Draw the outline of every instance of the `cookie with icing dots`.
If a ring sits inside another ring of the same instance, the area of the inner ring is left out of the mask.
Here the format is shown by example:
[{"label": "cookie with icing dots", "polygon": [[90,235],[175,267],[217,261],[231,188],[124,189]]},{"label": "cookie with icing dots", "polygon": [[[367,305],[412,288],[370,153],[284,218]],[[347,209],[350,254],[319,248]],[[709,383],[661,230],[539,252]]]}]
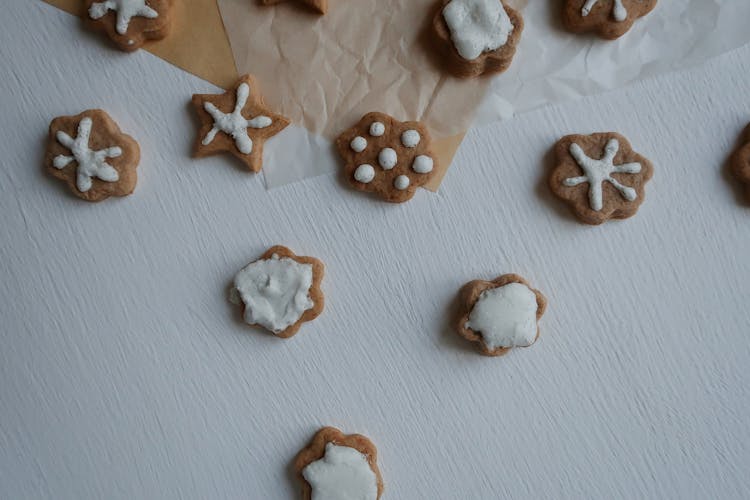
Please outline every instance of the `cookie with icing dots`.
[{"label": "cookie with icing dots", "polygon": [[[312,10],[322,15],[326,14],[328,7],[328,0],[295,0],[295,3],[301,6]],[[274,5],[288,0],[260,0],[261,5]]]},{"label": "cookie with icing dots", "polygon": [[332,500],[378,500],[381,496],[384,488],[382,478],[377,463],[377,448],[367,437],[357,434],[346,435],[336,428],[326,427],[316,433],[309,445],[300,451],[294,462],[294,467],[301,484],[303,500],[321,499]]},{"label": "cookie with icing dots", "polygon": [[750,123],[743,133],[743,143],[733,155],[731,161],[731,165],[732,173],[738,181],[744,185],[747,199],[750,202]]},{"label": "cookie with icing dots", "polygon": [[576,33],[593,32],[605,39],[617,39],[626,33],[632,26],[636,20],[646,15],[653,10],[658,0],[565,0],[563,15],[563,25],[570,31]]},{"label": "cookie with icing dots", "polygon": [[500,0],[441,0],[433,18],[432,31],[446,69],[456,76],[464,78],[503,72],[509,67],[515,54],[524,26],[523,18],[519,12],[507,6]]},{"label": "cookie with icing dots", "polygon": [[456,330],[459,335],[476,344],[481,353],[488,356],[499,356],[505,354],[514,347],[528,347],[536,341],[539,335],[538,323],[545,311],[547,302],[543,294],[530,286],[524,278],[515,274],[506,274],[491,281],[473,280],[462,287],[459,298],[460,302],[456,322]]},{"label": "cookie with icing dots", "polygon": [[173,0],[84,0],[85,11],[83,17],[87,26],[94,30],[104,32],[123,51],[134,51],[141,47],[149,40],[159,40],[164,38],[169,34],[174,15],[173,10]]},{"label": "cookie with icing dots", "polygon": [[570,135],[562,138],[555,145],[555,166],[549,178],[549,186],[553,193],[568,204],[577,217],[584,223],[598,225],[610,219],[624,219],[634,215],[644,200],[646,183],[653,177],[653,165],[648,159],[635,152],[625,137],[613,132],[586,135]]},{"label": "cookie with icing dots", "polygon": [[274,246],[267,251],[257,260],[250,263],[236,274],[230,293],[230,302],[241,306],[243,319],[247,324],[264,328],[280,338],[289,338],[296,334],[303,323],[314,320],[322,313],[324,306],[324,296],[320,286],[324,275],[324,264],[316,258],[296,255],[288,248],[281,246]]},{"label": "cookie with icing dots", "polygon": [[403,202],[412,198],[418,188],[429,182],[437,168],[435,156],[430,148],[430,136],[425,126],[418,122],[402,122],[384,113],[374,112],[367,114],[353,127],[345,131],[337,138],[336,145],[345,165],[343,172],[348,183],[357,190],[371,192],[390,202]]},{"label": "cookie with icing dots", "polygon": [[238,158],[253,172],[258,172],[262,169],[263,147],[265,141],[279,133],[290,124],[288,119],[271,111],[265,106],[255,78],[250,75],[245,75],[239,79],[234,87],[223,94],[197,94],[192,96],[192,103],[198,115],[201,125],[194,147],[193,157],[203,157],[224,152],[228,152]]},{"label": "cookie with icing dots", "polygon": [[66,182],[73,194],[86,201],[97,202],[112,196],[126,196],[134,191],[137,181],[136,169],[140,159],[140,149],[138,144],[131,136],[124,134],[107,113],[101,110],[89,110],[74,116],[57,117],[50,123],[47,146],[44,161],[45,170],[53,176]]}]

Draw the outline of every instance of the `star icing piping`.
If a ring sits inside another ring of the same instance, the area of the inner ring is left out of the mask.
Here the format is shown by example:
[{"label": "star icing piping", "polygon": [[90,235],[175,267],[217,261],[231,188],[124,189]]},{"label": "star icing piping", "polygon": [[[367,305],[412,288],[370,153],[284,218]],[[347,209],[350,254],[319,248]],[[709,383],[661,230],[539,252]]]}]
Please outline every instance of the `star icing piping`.
[{"label": "star icing piping", "polygon": [[602,186],[604,182],[608,182],[614,186],[627,201],[634,201],[637,197],[636,190],[621,183],[616,179],[612,177],[612,173],[622,173],[633,174],[640,173],[642,168],[641,164],[637,162],[626,163],[619,165],[613,165],[614,158],[619,150],[620,144],[616,138],[612,138],[606,144],[603,157],[599,159],[593,159],[587,156],[579,145],[575,143],[570,144],[570,153],[584,172],[583,176],[567,178],[562,183],[569,188],[585,183],[589,183],[589,197],[590,207],[597,212],[603,209],[603,195]]},{"label": "star icing piping", "polygon": [[203,139],[202,144],[207,145],[211,143],[219,131],[223,132],[231,136],[235,141],[236,146],[239,151],[244,154],[251,154],[253,146],[252,139],[248,136],[247,129],[250,128],[259,129],[269,127],[272,123],[272,119],[262,114],[251,119],[245,119],[242,114],[242,110],[246,104],[250,93],[250,88],[248,84],[243,82],[237,89],[236,94],[236,102],[234,110],[230,113],[225,113],[219,110],[212,102],[204,102],[204,108],[212,117],[214,121],[213,126]]},{"label": "star icing piping", "polygon": [[[613,17],[617,22],[622,22],[626,20],[628,15],[627,11],[622,2],[622,0],[614,0],[613,5],[612,11]],[[584,17],[588,16],[592,9],[597,3],[600,0],[587,0],[583,6],[580,14]]]},{"label": "star icing piping", "polygon": [[117,17],[116,26],[116,32],[123,36],[127,31],[132,18],[138,16],[153,19],[157,18],[160,14],[155,10],[147,5],[145,0],[105,0],[105,1],[93,3],[89,9],[89,15],[92,19],[97,20],[103,17],[111,10],[115,12]]},{"label": "star icing piping", "polygon": [[63,131],[57,131],[57,140],[72,152],[72,156],[64,155],[57,155],[53,161],[53,166],[58,169],[62,169],[75,160],[77,165],[76,185],[79,191],[86,192],[92,188],[92,177],[108,182],[116,182],[120,179],[118,172],[106,162],[106,158],[117,158],[122,154],[122,150],[118,145],[95,151],[90,149],[89,144],[92,126],[92,118],[86,117],[79,122],[77,135],[75,139]]}]

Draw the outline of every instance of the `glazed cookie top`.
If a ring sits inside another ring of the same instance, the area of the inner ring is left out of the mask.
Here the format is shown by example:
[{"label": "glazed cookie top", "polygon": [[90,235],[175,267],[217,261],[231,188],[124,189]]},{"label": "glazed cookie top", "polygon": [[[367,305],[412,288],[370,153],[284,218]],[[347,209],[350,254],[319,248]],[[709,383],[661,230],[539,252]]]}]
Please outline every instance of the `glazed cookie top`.
[{"label": "glazed cookie top", "polygon": [[627,140],[619,134],[611,132],[586,135],[570,135],[561,139],[555,146],[556,165],[549,179],[549,185],[554,194],[569,204],[579,219],[588,224],[600,224],[612,218],[626,218],[635,214],[645,197],[645,185],[654,173],[651,162],[634,151]]},{"label": "glazed cookie top", "polygon": [[128,135],[122,133],[116,123],[103,110],[89,110],[75,116],[59,117],[54,119],[50,125],[45,162],[46,170],[52,175],[67,182],[72,192],[77,196],[88,201],[100,201],[111,196],[124,196],[133,192],[137,179],[136,168],[140,158],[140,150],[136,141]]},{"label": "glazed cookie top", "polygon": [[85,0],[86,11],[85,18],[88,25],[97,30],[106,32],[113,42],[123,50],[128,51],[136,50],[148,40],[160,39],[165,37],[168,33],[172,17],[172,0]]},{"label": "glazed cookie top", "polygon": [[344,173],[346,180],[356,189],[375,193],[390,202],[403,202],[413,198],[417,188],[426,184],[433,176],[435,169],[434,155],[430,148],[430,137],[426,128],[420,122],[401,122],[383,113],[368,113],[357,124],[340,135],[336,142],[338,151],[345,162]]},{"label": "glazed cookie top", "polygon": [[563,17],[563,21],[567,29],[574,32],[594,32],[603,38],[610,39],[616,39],[626,33],[637,19],[646,15],[656,6],[657,0],[566,0]]},{"label": "glazed cookie top", "polygon": [[461,290],[459,311],[456,323],[457,332],[463,337],[477,344],[481,353],[490,356],[496,356],[504,354],[514,347],[528,347],[536,341],[539,333],[538,322],[546,308],[546,300],[540,291],[534,289],[520,276],[513,274],[506,274],[491,281],[477,280],[467,283]]}]

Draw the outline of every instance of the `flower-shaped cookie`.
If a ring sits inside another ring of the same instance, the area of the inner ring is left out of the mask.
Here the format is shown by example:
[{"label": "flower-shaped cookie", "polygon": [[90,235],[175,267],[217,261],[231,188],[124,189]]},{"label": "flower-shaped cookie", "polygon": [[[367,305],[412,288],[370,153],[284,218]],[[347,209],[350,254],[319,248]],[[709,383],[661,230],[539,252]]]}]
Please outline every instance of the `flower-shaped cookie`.
[{"label": "flower-shaped cookie", "polygon": [[296,334],[302,323],[313,320],[320,315],[324,307],[324,297],[321,287],[324,271],[324,264],[316,258],[296,255],[288,248],[281,246],[274,246],[264,253],[261,258],[247,265],[235,276],[230,294],[230,302],[241,305],[244,322],[254,326],[260,326],[274,333],[277,337],[288,338]]},{"label": "flower-shaped cookie", "polygon": [[[328,5],[328,0],[297,0],[297,4],[298,3],[311,9],[319,13],[324,15],[327,11]],[[281,2],[288,1],[286,0],[260,0],[260,3],[264,5],[274,5]]]},{"label": "flower-shaped cookie", "polygon": [[140,159],[140,150],[138,144],[132,137],[121,132],[117,124],[103,110],[88,110],[78,115],[55,118],[50,124],[47,147],[44,162],[46,171],[55,177],[65,181],[73,193],[81,199],[94,202],[103,200],[111,196],[123,196],[131,194],[135,188],[137,180],[136,169]]},{"label": "flower-shaped cookie", "polygon": [[745,186],[745,192],[748,200],[750,200],[750,125],[748,125],[744,132],[744,143],[734,154],[731,161],[732,174]]},{"label": "flower-shaped cookie", "polygon": [[313,498],[378,500],[381,496],[384,488],[382,478],[377,465],[377,448],[367,437],[357,434],[346,435],[334,427],[326,427],[318,431],[308,446],[299,452],[293,464],[302,486],[302,500],[309,500]]},{"label": "flower-shaped cookie", "polygon": [[510,66],[523,30],[524,24],[521,14],[512,8],[505,6],[501,0],[441,0],[433,19],[433,32],[445,66],[452,74],[463,78],[502,72]]},{"label": "flower-shaped cookie", "polygon": [[627,140],[620,134],[610,132],[587,135],[570,135],[563,138],[555,144],[555,157],[556,165],[549,178],[549,185],[554,194],[568,203],[579,219],[583,222],[594,225],[600,224],[612,218],[622,219],[634,216],[645,197],[645,186],[653,174],[653,167],[650,161],[634,151]]},{"label": "flower-shaped cookie", "polygon": [[481,353],[488,356],[499,356],[505,354],[513,347],[528,347],[535,342],[539,334],[538,322],[544,313],[547,302],[542,293],[532,287],[520,276],[513,274],[506,274],[491,281],[473,280],[462,287],[459,298],[460,302],[456,323],[457,333],[468,340],[476,343]]},{"label": "flower-shaped cookie", "polygon": [[245,75],[239,79],[234,88],[222,94],[197,94],[192,96],[192,103],[198,114],[201,125],[195,144],[193,155],[198,158],[225,152],[229,152],[245,163],[250,170],[257,173],[262,169],[263,146],[265,141],[278,133],[288,126],[289,120],[282,116],[271,112],[265,106],[255,79],[250,75]]},{"label": "flower-shaped cookie", "polygon": [[646,15],[656,6],[657,0],[566,0],[563,13],[563,22],[567,30],[577,33],[594,32],[604,39],[617,39],[628,31],[637,19]]},{"label": "flower-shaped cookie", "polygon": [[336,144],[338,150],[345,163],[344,174],[347,181],[357,190],[375,193],[390,202],[403,202],[413,198],[417,188],[429,182],[436,170],[436,161],[430,147],[430,137],[426,128],[420,122],[401,122],[383,113],[374,112],[366,114],[354,127],[347,130],[338,137]]},{"label": "flower-shaped cookie", "polygon": [[139,48],[148,40],[157,40],[165,38],[169,33],[173,16],[173,0],[85,0],[85,9],[84,20],[87,26],[97,31],[105,32],[109,37],[122,51],[133,51]]}]

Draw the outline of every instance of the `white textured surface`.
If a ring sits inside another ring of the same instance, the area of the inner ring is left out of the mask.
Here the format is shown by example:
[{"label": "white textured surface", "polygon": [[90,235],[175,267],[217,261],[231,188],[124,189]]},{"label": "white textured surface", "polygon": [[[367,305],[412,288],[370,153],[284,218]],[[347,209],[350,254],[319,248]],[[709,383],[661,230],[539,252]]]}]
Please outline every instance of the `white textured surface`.
[{"label": "white textured surface", "polygon": [[[0,499],[243,498],[271,500],[297,498],[289,462],[321,424],[369,434],[379,447],[387,499],[608,498],[747,498],[750,494],[750,429],[747,424],[750,407],[750,211],[740,204],[721,167],[750,115],[750,46],[694,70],[641,83],[627,90],[528,114],[515,121],[470,132],[438,195],[421,192],[409,203],[394,207],[364,197],[326,176],[266,192],[260,176],[247,175],[229,156],[195,161],[188,156],[196,129],[188,101],[191,94],[213,88],[145,53],[127,56],[108,49],[99,38],[82,32],[76,20],[38,2],[8,2],[0,23],[2,161],[0,171]],[[575,223],[544,188],[544,155],[562,133],[618,129],[656,165],[646,202],[635,219],[594,228]],[[104,107],[142,146],[139,186],[132,197],[91,205],[73,198],[40,167],[47,125],[53,117],[99,106]],[[288,342],[243,326],[225,296],[234,273],[276,242],[326,261],[327,311]],[[446,314],[461,283],[517,271],[548,295],[549,306],[537,344],[499,359],[480,357],[450,331]],[[268,143],[269,151],[284,146],[282,134]]]}]

